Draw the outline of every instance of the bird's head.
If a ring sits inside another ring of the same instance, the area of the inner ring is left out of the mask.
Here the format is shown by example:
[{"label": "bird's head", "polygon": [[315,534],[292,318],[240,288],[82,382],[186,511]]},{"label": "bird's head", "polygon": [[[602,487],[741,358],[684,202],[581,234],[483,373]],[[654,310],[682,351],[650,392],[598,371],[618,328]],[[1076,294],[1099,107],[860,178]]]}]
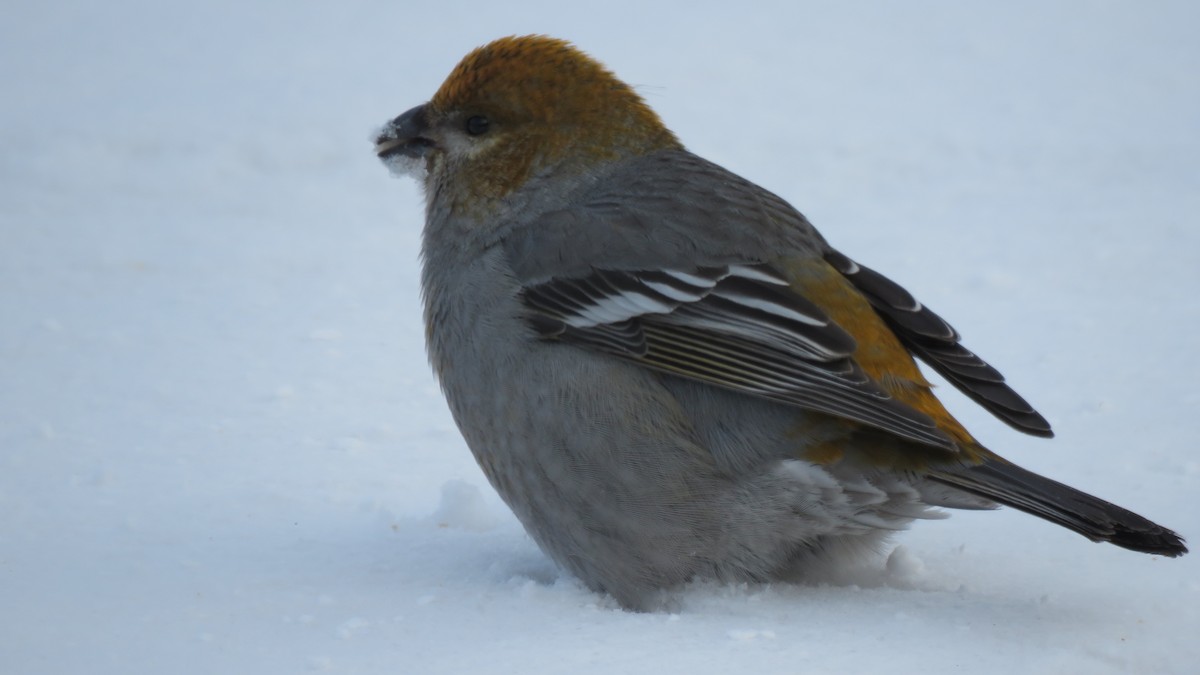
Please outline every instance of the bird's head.
[{"label": "bird's head", "polygon": [[505,37],[472,51],[460,62],[428,103],[415,107],[387,123],[376,138],[376,154],[396,172],[423,174],[428,198],[448,190],[451,201],[502,199],[539,174],[576,175],[608,162],[680,145],[676,138],[634,90],[593,59],[565,41],[544,36]]}]

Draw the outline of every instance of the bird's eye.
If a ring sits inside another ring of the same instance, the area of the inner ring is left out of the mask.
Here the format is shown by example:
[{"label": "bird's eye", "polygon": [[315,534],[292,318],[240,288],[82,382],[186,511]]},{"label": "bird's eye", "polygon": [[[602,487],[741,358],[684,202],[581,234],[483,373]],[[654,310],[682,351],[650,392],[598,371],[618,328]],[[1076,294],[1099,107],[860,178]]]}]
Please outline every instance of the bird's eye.
[{"label": "bird's eye", "polygon": [[467,119],[466,124],[466,131],[472,135],[480,135],[486,133],[489,128],[489,120],[483,116],[476,115]]}]

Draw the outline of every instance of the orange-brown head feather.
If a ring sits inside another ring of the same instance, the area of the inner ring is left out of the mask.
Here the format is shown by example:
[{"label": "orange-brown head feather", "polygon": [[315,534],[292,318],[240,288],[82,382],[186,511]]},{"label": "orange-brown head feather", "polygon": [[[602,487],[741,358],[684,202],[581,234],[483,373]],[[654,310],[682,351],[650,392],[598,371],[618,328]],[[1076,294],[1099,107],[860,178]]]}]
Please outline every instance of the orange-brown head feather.
[{"label": "orange-brown head feather", "polygon": [[565,41],[544,36],[505,37],[474,50],[459,63],[428,104],[430,113],[435,119],[456,120],[478,115],[488,118],[494,140],[468,159],[472,176],[482,184],[475,185],[477,195],[499,198],[525,183],[534,171],[552,167],[561,174],[568,174],[592,164],[680,145],[676,138],[634,90],[592,58]]}]

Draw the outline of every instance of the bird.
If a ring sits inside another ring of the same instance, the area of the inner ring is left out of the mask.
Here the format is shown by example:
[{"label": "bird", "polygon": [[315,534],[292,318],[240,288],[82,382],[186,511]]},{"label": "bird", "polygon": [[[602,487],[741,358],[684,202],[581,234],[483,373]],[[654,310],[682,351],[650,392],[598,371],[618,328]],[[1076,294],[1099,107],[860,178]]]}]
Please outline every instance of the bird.
[{"label": "bird", "polygon": [[751,583],[802,578],[808,569],[852,564],[879,552],[890,536],[916,519],[944,517],[944,509],[1016,508],[1099,542],[1171,558],[1188,552],[1179,534],[1123,508],[1022,468],[982,445],[938,400],[917,359],[1014,430],[1041,437],[1054,436],[1050,424],[988,363],[962,345],[959,332],[899,284],[837,250],[787,200],[689,151],[632,87],[571,42],[543,35],[503,37],[467,53],[429,100],[388,121],[373,137],[375,154],[394,174],[416,177],[425,194],[421,282],[428,355],[458,429],[488,480],[544,552],[589,587],[630,610],[654,610],[672,590],[696,579]]}]

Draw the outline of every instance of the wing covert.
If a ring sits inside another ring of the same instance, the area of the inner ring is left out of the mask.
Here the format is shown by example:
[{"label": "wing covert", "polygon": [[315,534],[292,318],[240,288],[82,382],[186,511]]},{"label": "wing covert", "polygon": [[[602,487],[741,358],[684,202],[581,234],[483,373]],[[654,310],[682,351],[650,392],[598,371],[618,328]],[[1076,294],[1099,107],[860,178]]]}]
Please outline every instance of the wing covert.
[{"label": "wing covert", "polygon": [[609,353],[653,369],[864,423],[924,444],[952,450],[957,447],[929,416],[894,398],[867,376],[852,358],[856,341],[815,305],[790,289],[787,280],[767,264],[748,263],[677,270],[595,270],[583,277],[553,279],[523,288],[523,300],[531,312],[529,321],[540,337],[571,343]]}]

